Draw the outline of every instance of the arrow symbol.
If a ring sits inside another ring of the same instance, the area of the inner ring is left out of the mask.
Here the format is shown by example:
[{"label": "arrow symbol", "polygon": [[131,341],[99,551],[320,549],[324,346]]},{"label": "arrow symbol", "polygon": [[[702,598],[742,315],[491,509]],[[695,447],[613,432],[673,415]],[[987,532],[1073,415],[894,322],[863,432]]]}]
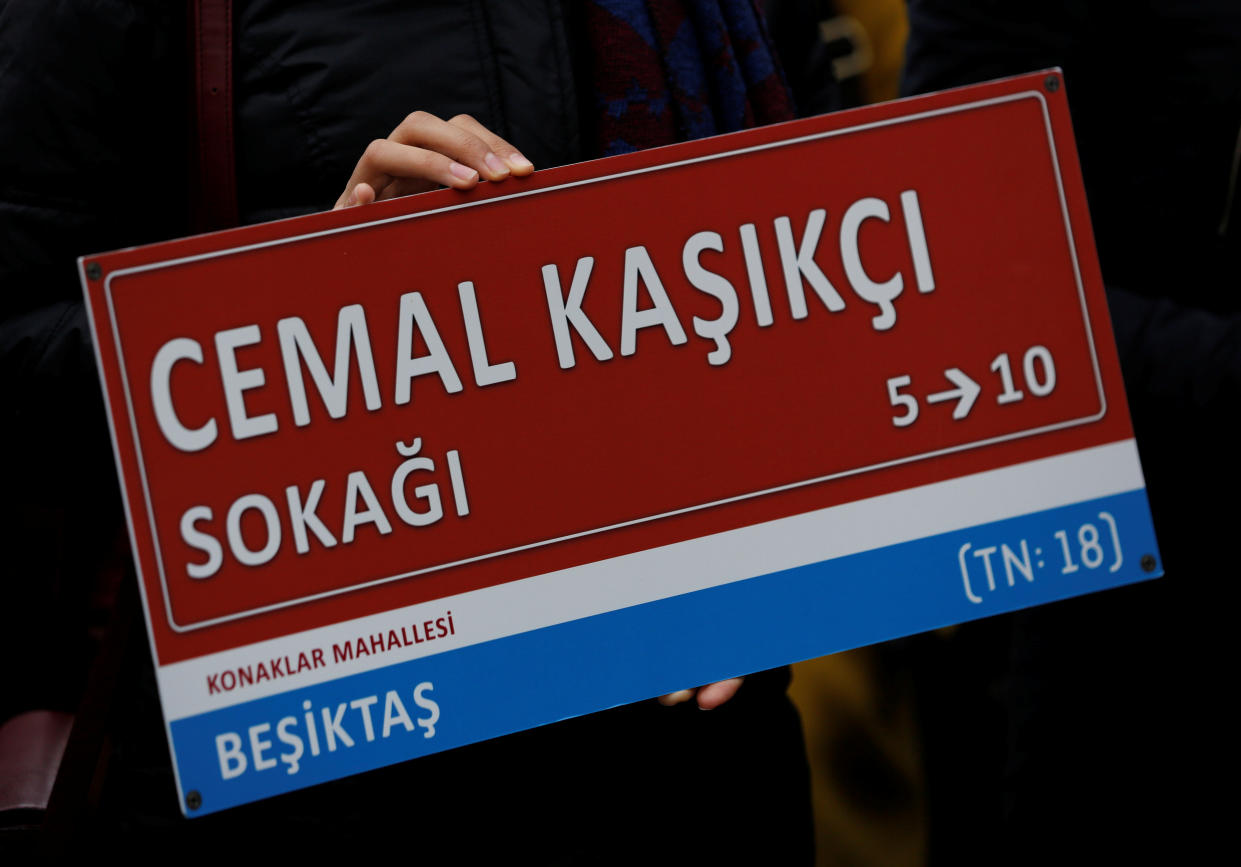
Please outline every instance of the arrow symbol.
[{"label": "arrow symbol", "polygon": [[970,411],[981,391],[980,386],[959,369],[954,367],[945,370],[944,375],[956,388],[930,395],[926,399],[928,403],[937,403],[957,399],[957,404],[952,413],[952,419],[957,420],[965,418]]}]

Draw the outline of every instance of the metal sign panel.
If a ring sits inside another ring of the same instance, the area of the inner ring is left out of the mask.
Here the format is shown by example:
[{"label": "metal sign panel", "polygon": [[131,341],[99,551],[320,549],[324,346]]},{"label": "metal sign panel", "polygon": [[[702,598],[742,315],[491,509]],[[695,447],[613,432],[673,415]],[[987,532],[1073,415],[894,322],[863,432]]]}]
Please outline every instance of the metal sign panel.
[{"label": "metal sign panel", "polygon": [[711,680],[1158,575],[1159,565],[1059,75],[1048,72],[552,170],[466,193],[445,191],[86,258],[81,263],[179,786],[193,816],[376,767]]}]

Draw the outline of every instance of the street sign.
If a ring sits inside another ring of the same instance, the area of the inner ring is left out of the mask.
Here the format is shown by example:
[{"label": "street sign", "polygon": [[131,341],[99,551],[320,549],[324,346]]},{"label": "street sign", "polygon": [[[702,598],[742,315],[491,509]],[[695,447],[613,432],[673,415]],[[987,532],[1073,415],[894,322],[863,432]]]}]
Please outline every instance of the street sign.
[{"label": "street sign", "polygon": [[547,171],[465,193],[450,190],[86,258],[81,263],[173,757],[186,814],[195,816],[379,766],[745,672],[1155,576],[1161,571],[1109,324],[1060,76],[1053,71]]}]

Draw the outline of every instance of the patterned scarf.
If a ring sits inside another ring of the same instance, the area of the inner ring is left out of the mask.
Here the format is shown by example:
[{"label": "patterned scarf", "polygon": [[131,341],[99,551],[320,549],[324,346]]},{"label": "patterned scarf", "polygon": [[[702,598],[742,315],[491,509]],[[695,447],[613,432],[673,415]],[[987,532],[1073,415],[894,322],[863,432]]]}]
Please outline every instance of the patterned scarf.
[{"label": "patterned scarf", "polygon": [[752,0],[590,0],[586,5],[586,29],[589,42],[596,113],[594,150],[597,155],[607,156],[795,118],[793,101],[763,19]]}]

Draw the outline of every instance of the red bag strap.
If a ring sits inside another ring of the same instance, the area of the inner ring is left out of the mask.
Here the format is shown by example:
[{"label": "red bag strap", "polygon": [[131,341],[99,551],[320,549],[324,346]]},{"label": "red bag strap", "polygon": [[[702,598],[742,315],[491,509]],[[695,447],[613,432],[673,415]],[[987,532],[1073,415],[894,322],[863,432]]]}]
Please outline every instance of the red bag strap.
[{"label": "red bag strap", "polygon": [[194,44],[196,115],[195,143],[197,152],[195,199],[192,220],[197,231],[208,231],[238,225],[233,122],[232,71],[232,29],[231,0],[192,0],[191,9]]}]

